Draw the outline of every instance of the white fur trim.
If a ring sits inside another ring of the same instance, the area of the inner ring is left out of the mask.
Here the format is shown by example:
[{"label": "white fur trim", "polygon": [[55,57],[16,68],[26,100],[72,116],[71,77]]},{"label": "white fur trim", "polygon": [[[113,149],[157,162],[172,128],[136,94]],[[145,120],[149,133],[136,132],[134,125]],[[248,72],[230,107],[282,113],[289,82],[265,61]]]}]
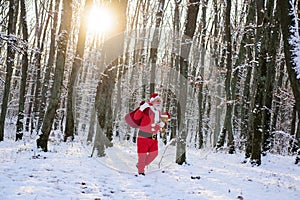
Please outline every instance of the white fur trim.
[{"label": "white fur trim", "polygon": [[154,123],[159,123],[160,113],[157,109],[156,110],[154,106],[149,107],[151,108],[151,109],[154,113]]},{"label": "white fur trim", "polygon": [[156,99],[160,99],[161,98],[158,94],[156,97],[152,98],[150,98],[150,102],[152,102],[156,100]]},{"label": "white fur trim", "polygon": [[162,118],[168,118],[170,116],[166,115],[161,115]]}]

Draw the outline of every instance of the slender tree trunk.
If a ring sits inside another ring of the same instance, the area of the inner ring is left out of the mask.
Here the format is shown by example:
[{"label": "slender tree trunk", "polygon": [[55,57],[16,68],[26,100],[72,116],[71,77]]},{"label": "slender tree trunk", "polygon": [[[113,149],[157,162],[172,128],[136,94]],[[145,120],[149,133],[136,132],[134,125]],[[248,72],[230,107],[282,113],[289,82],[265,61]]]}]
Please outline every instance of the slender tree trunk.
[{"label": "slender tree trunk", "polygon": [[232,124],[232,115],[233,107],[232,90],[231,86],[232,68],[232,49],[231,28],[231,19],[230,21],[231,13],[231,0],[227,0],[226,3],[226,9],[225,14],[226,12],[225,23],[225,34],[226,40],[225,38],[226,46],[226,53],[227,51],[226,60],[226,69],[227,67],[225,83],[226,97],[227,104],[226,105],[227,110],[226,108],[225,120],[223,128],[223,131],[226,131],[228,135],[228,142],[227,146],[229,147],[229,153],[234,153],[235,149],[234,144],[234,140]]},{"label": "slender tree trunk", "polygon": [[[98,82],[97,93],[96,92],[95,104],[97,112],[97,118],[99,126],[97,126],[97,129],[96,136],[94,144],[94,148],[98,150],[98,154],[98,155],[105,155],[101,153],[99,154],[99,151],[105,148],[101,145],[109,146],[113,146],[111,142],[113,138],[112,128],[111,129],[108,127],[112,127],[112,123],[111,115],[110,110],[111,112],[111,101],[113,88],[115,85],[116,73],[117,69],[116,68],[118,61],[114,61],[111,65],[107,66],[107,68],[104,72],[105,75],[101,77],[101,81]],[[108,139],[108,143],[104,143],[103,141],[98,141],[104,137],[97,135],[99,134],[103,134]],[[104,130],[106,131],[108,132],[104,132]],[[97,130],[100,129],[102,130]]]},{"label": "slender tree trunk", "polygon": [[176,158],[176,163],[181,165],[186,162],[186,143],[187,131],[185,115],[186,110],[187,96],[187,89],[188,71],[189,65],[188,60],[188,56],[190,53],[192,43],[186,43],[184,39],[188,39],[192,40],[195,32],[197,21],[197,16],[199,11],[199,7],[200,1],[198,0],[190,0],[188,5],[187,16],[185,23],[184,37],[188,38],[182,38],[182,42],[181,51],[183,55],[186,55],[186,57],[180,57],[180,74],[182,77],[180,80],[180,114],[178,114],[179,118],[180,116],[179,137],[177,141]]},{"label": "slender tree trunk", "polygon": [[98,157],[102,157],[105,156],[105,144],[106,138],[102,131],[103,129],[101,128],[99,122],[98,124],[98,120],[96,120],[96,134],[93,148],[93,152],[96,148],[97,150],[97,155]]},{"label": "slender tree trunk", "polygon": [[[202,26],[201,37],[201,44],[200,61],[200,65],[199,76],[203,79],[199,81],[203,81],[204,73],[205,58],[206,52],[205,45],[206,39],[205,41],[206,35],[206,28],[207,30],[206,23],[206,12],[208,1],[206,0],[202,2],[202,13],[201,22]],[[203,83],[200,83],[199,86],[197,93],[198,105],[198,144],[199,144],[198,148],[202,148],[203,144],[203,119],[204,113],[205,107],[204,109],[203,90]]]},{"label": "slender tree trunk", "polygon": [[[232,98],[239,101],[239,105],[234,105],[234,116],[237,117],[239,112],[239,120],[240,122],[235,129],[238,130],[240,129],[240,137],[242,141],[247,134],[247,122],[249,107],[248,103],[249,101],[249,87],[251,76],[251,66],[248,64],[251,57],[251,52],[248,45],[249,44],[253,43],[253,29],[250,25],[255,23],[255,2],[251,1],[247,6],[248,13],[247,15],[244,33],[243,35],[238,53],[238,57],[234,65],[235,69],[234,70],[232,82]],[[246,79],[244,82],[244,89],[240,82],[242,82],[241,77],[242,72],[246,72]],[[243,70],[239,69],[242,65],[246,65],[247,69]]]},{"label": "slender tree trunk", "polygon": [[[245,52],[247,56],[247,62],[246,77],[244,82],[244,86],[241,99],[242,103],[241,110],[241,136],[240,136],[242,140],[245,140],[245,157],[246,159],[250,158],[252,149],[252,130],[253,130],[252,126],[253,114],[251,111],[252,107],[252,103],[251,96],[252,96],[251,89],[251,80],[253,75],[253,71],[254,66],[253,62],[251,63],[252,60],[254,60],[253,52],[254,48],[246,43],[245,44],[244,43],[246,52]],[[249,23],[245,24],[249,27],[246,30],[247,37],[246,41],[251,44],[255,43],[255,29],[253,29],[252,25],[255,24],[255,2],[256,1],[252,0],[249,5],[249,13],[247,18]]]},{"label": "slender tree trunk", "polygon": [[264,155],[270,150],[271,146],[272,134],[271,119],[272,109],[273,111],[272,105],[274,93],[274,86],[276,71],[277,52],[278,48],[273,48],[279,46],[280,46],[280,35],[279,30],[280,32],[279,19],[279,8],[275,9],[274,1],[268,1],[267,8],[267,20],[270,25],[269,27],[266,27],[265,32],[266,49],[268,49],[269,59],[268,63],[266,61],[267,73],[264,97],[264,106],[265,108],[263,112],[263,145],[262,150]]},{"label": "slender tree trunk", "polygon": [[[242,87],[241,83],[242,83],[240,74],[241,75],[239,66],[245,61],[245,45],[244,47],[245,42],[245,38],[246,38],[244,33],[240,33],[238,32],[236,37],[233,38],[233,54],[237,55],[237,58],[235,62],[233,62],[232,77],[231,85],[232,93],[232,98],[235,102],[233,106],[233,114],[232,118],[233,126],[233,133],[240,132],[240,113],[241,103],[239,100],[239,95]],[[234,6],[234,12],[238,14],[239,6],[240,2],[236,2]],[[241,20],[239,25],[238,22],[237,16],[235,16],[234,21],[234,25],[235,27],[240,26],[241,22]],[[244,0],[242,10],[244,10],[244,8],[249,9],[249,3],[245,1]],[[242,39],[240,42],[239,51],[238,48],[238,39],[240,34],[242,35]],[[246,19],[246,24],[248,24],[248,19],[249,21],[248,13]]]},{"label": "slender tree trunk", "polygon": [[230,18],[231,10],[231,2],[232,1],[228,0],[226,1],[225,20],[225,32],[226,54],[226,75],[225,80],[226,102],[226,111],[224,123],[217,146],[218,147],[220,147],[224,145],[226,134],[228,137],[228,141],[227,145],[229,148],[229,153],[233,153],[234,151],[234,142],[232,124],[232,113],[233,109],[232,94],[231,87],[232,65],[232,49],[231,28],[231,22]]},{"label": "slender tree trunk", "polygon": [[[250,86],[252,74],[253,74],[253,69],[251,65],[250,64],[247,68],[245,83],[243,91],[242,100],[243,103],[241,111],[241,138],[246,140],[245,141],[245,158],[250,158],[251,154],[252,146],[252,122],[251,103],[250,105],[251,99],[251,94],[250,90],[251,86]],[[252,50],[249,49],[248,53],[249,57],[249,62],[253,58],[251,54]]]},{"label": "slender tree trunk", "polygon": [[72,140],[74,139],[75,127],[75,120],[74,115],[75,117],[74,100],[75,94],[74,90],[77,77],[81,67],[84,53],[86,37],[87,26],[86,25],[86,15],[87,17],[90,9],[91,9],[93,1],[91,0],[86,0],[84,10],[81,16],[80,29],[79,27],[78,40],[76,50],[76,54],[73,62],[72,69],[69,79],[68,88],[67,104],[66,123],[66,127],[65,131],[64,140],[66,142],[68,137],[72,138]]},{"label": "slender tree trunk", "polygon": [[219,2],[216,0],[213,1],[214,13],[214,36],[213,53],[212,57],[214,58],[214,63],[217,68],[216,73],[216,80],[216,96],[217,96],[215,101],[216,109],[215,107],[216,112],[215,117],[215,124],[214,131],[212,139],[212,146],[215,147],[217,143],[218,139],[221,129],[221,118],[222,110],[220,105],[221,103],[222,88],[221,83],[222,79],[221,70],[221,64],[219,64],[219,51],[218,53],[219,47],[219,42],[217,38],[218,38],[220,34],[220,30],[219,9]]},{"label": "slender tree trunk", "polygon": [[56,61],[56,66],[54,76],[54,80],[53,85],[51,89],[51,94],[49,104],[45,116],[41,130],[42,133],[37,141],[37,146],[47,153],[48,149],[48,140],[53,123],[55,116],[57,108],[58,108],[61,96],[61,88],[63,80],[64,73],[64,69],[67,53],[67,48],[71,26],[72,18],[72,0],[63,0],[62,10],[62,14],[61,19],[62,19],[59,33],[58,45]]},{"label": "slender tree trunk", "polygon": [[34,100],[32,101],[32,105],[34,105],[32,109],[31,130],[35,129],[36,122],[36,118],[38,113],[39,107],[40,102],[39,101],[40,96],[41,80],[41,69],[42,49],[43,42],[41,42],[42,28],[42,11],[38,9],[40,8],[37,0],[34,1],[35,11],[35,20],[36,18],[35,32],[36,50],[34,55],[34,59],[33,63],[34,63],[35,74],[34,87],[33,95],[34,93]]},{"label": "slender tree trunk", "polygon": [[256,47],[258,63],[256,67],[257,73],[255,77],[257,82],[255,95],[254,100],[254,107],[252,112],[253,114],[253,133],[252,140],[251,163],[254,165],[261,165],[262,140],[263,132],[262,133],[263,127],[262,123],[263,117],[263,112],[264,108],[263,99],[264,96],[267,72],[266,63],[266,50],[264,32],[261,28],[265,25],[264,22],[264,0],[256,1],[257,19],[257,24]]},{"label": "slender tree trunk", "polygon": [[[52,15],[48,14],[47,17],[46,21],[41,23],[40,27],[37,27],[37,40],[37,51],[35,54],[34,68],[36,69],[36,73],[35,88],[34,95],[35,93],[34,101],[32,126],[31,129],[34,129],[37,133],[38,131],[37,127],[38,121],[39,113],[41,109],[41,100],[42,96],[41,92],[42,88],[42,56],[44,49],[47,33],[49,22],[52,17]],[[39,21],[38,17],[42,18],[42,14],[39,15],[41,16],[37,16],[37,21]],[[52,1],[50,1],[50,10],[52,6]],[[36,25],[39,26],[39,24]]]},{"label": "slender tree trunk", "polygon": [[[272,119],[272,131],[276,130],[278,122],[280,106],[281,106],[281,101],[279,95],[275,95],[274,100],[274,109]],[[285,63],[283,59],[280,62],[279,72],[278,72],[279,74],[276,87],[277,93],[278,94],[280,94],[281,89],[283,85],[283,80],[285,72],[284,73]]]},{"label": "slender tree trunk", "polygon": [[95,131],[95,125],[96,117],[96,113],[95,106],[94,106],[91,113],[90,122],[89,128],[88,132],[87,143],[91,143],[93,140],[94,135]]},{"label": "slender tree trunk", "polygon": [[[292,89],[295,99],[295,105],[298,115],[300,112],[300,70],[298,61],[300,56],[297,56],[298,50],[300,45],[297,18],[293,4],[293,0],[279,0],[278,5],[280,9],[281,14],[280,15],[280,20],[283,37],[284,43],[284,51],[287,69]],[[300,130],[299,126],[300,122],[300,117],[298,117],[298,128],[296,133],[296,137],[298,144],[299,142]]]},{"label": "slender tree trunk", "polygon": [[[179,105],[178,100],[179,102],[179,97],[173,96],[173,99],[171,95],[171,99],[170,97],[169,101],[173,100],[173,104],[172,111],[174,112],[170,112],[171,116],[170,127],[171,134],[170,136],[170,140],[171,140],[177,136],[179,122],[180,118],[179,113],[177,105]],[[173,23],[172,48],[172,52],[176,52],[177,46],[176,47],[177,42],[178,34],[180,30],[179,8],[181,1],[177,1],[175,0],[174,15]],[[169,83],[168,87],[170,88],[172,83],[176,78],[174,74],[174,71],[179,71],[179,55],[174,53],[172,53],[171,58],[171,64],[172,70],[171,70],[168,83]]]},{"label": "slender tree trunk", "polygon": [[290,130],[290,134],[293,135],[296,133],[296,129],[297,125],[296,123],[297,115],[297,111],[295,106],[293,106],[292,114],[291,118],[292,117],[291,123],[290,127],[291,126]]},{"label": "slender tree trunk", "polygon": [[59,1],[55,3],[55,5],[54,12],[52,6],[50,6],[50,13],[54,14],[53,15],[52,26],[51,30],[50,47],[49,55],[46,67],[46,72],[44,76],[44,79],[41,92],[40,112],[39,113],[38,122],[36,131],[39,132],[41,126],[43,121],[46,108],[47,94],[48,89],[49,91],[49,83],[51,78],[50,76],[52,69],[53,71],[53,66],[55,58],[55,53],[56,39],[55,41],[56,36],[57,24],[58,18],[58,14],[57,10],[59,9],[59,5],[60,5]]},{"label": "slender tree trunk", "polygon": [[158,50],[157,47],[159,42],[159,38],[160,34],[159,33],[163,17],[163,12],[165,1],[166,0],[159,0],[158,11],[157,9],[156,15],[156,19],[155,30],[150,51],[150,62],[149,62],[151,66],[150,73],[150,94],[154,93],[155,89],[155,84],[156,70],[156,66],[157,54]]},{"label": "slender tree trunk", "polygon": [[24,123],[23,125],[24,119],[24,114],[25,100],[26,88],[26,84],[28,65],[28,30],[26,12],[25,2],[26,1],[22,0],[20,1],[21,5],[21,15],[22,25],[23,41],[25,44],[22,57],[22,73],[20,86],[19,103],[19,109],[17,123],[16,132],[17,130],[16,136],[16,140],[21,140],[23,136],[24,128]]},{"label": "slender tree trunk", "polygon": [[[26,131],[30,131],[30,129],[32,134],[32,131],[31,127],[32,117],[32,110],[33,104],[34,88],[35,84],[31,82],[30,89],[29,102],[27,114],[28,117],[26,118],[25,129]],[[30,80],[33,82],[34,82],[33,80],[35,76],[35,71],[32,67],[29,74],[30,78]]]},{"label": "slender tree trunk", "polygon": [[[14,63],[15,59],[15,51],[16,51],[14,47],[16,41],[15,41],[14,37],[10,37],[8,42],[7,44],[7,48],[6,69],[6,73],[5,80],[4,91],[1,108],[0,123],[0,141],[4,141],[4,131],[6,115],[7,110],[8,106],[9,95],[10,95],[11,80],[13,72]],[[18,0],[17,1],[13,0],[9,0],[8,22],[8,31],[7,33],[9,37],[15,34],[16,28],[16,21],[18,13],[18,11],[15,6],[16,5],[18,4]]]}]

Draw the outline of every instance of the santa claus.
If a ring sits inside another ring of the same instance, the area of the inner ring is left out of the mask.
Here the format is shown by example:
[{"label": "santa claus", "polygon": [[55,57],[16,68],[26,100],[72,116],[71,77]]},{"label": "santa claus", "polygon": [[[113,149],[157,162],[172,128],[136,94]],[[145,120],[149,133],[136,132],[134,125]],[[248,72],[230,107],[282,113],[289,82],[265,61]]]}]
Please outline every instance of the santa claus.
[{"label": "santa claus", "polygon": [[158,93],[153,93],[150,97],[150,101],[143,104],[140,107],[134,114],[134,120],[141,120],[140,127],[139,125],[139,130],[137,142],[138,163],[137,166],[139,175],[145,175],[145,166],[149,165],[158,155],[158,146],[157,135],[160,130],[165,126],[165,122],[160,121],[161,110],[162,104],[162,100]]}]

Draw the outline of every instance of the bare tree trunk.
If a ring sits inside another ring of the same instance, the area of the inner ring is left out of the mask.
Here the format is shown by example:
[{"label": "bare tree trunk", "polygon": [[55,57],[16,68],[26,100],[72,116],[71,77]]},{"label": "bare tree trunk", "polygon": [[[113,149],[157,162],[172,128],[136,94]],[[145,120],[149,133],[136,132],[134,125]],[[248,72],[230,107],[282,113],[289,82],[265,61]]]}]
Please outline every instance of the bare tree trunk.
[{"label": "bare tree trunk", "polygon": [[105,156],[105,144],[106,138],[102,131],[103,129],[101,128],[99,122],[98,124],[98,120],[96,120],[96,133],[93,149],[93,153],[96,148],[97,150],[97,155],[98,157],[102,157]]},{"label": "bare tree trunk", "polygon": [[265,60],[266,52],[265,42],[266,38],[264,38],[264,32],[261,28],[266,24],[263,24],[264,20],[264,13],[265,9],[263,0],[258,0],[260,1],[256,1],[257,21],[256,45],[257,63],[256,67],[257,73],[255,76],[256,80],[255,90],[256,90],[254,98],[254,107],[252,112],[253,114],[253,132],[252,141],[251,160],[251,164],[259,166],[261,163],[262,142],[263,128],[262,122],[263,118],[263,111],[264,107],[263,100],[265,90],[264,90],[266,82],[266,64]]},{"label": "bare tree trunk", "polygon": [[[13,70],[15,58],[15,51],[16,51],[14,47],[15,43],[15,37],[10,37],[9,40],[7,44],[7,48],[6,69],[6,73],[5,80],[4,91],[1,108],[0,123],[0,141],[4,141],[4,131],[6,114],[8,106],[8,101],[10,93],[11,81]],[[16,8],[15,5],[18,5],[18,1],[13,0],[9,0],[8,22],[8,31],[7,33],[9,37],[15,34],[16,28],[16,21],[18,14],[18,6]]]},{"label": "bare tree trunk", "polygon": [[[33,83],[31,83],[31,86],[29,83],[30,88],[29,103],[27,111],[27,116],[25,126],[25,130],[28,131],[31,131],[32,134],[32,129],[30,130],[32,121],[33,121],[32,118],[32,110],[33,104],[34,88],[35,84]],[[31,66],[31,69],[29,73],[29,77],[32,82],[34,82],[33,80],[35,76],[35,68],[34,70]]]},{"label": "bare tree trunk", "polygon": [[[203,81],[204,74],[205,56],[206,52],[205,45],[206,39],[205,41],[206,35],[206,28],[207,30],[206,23],[206,10],[208,2],[207,0],[206,0],[202,2],[202,15],[201,20],[202,24],[201,39],[201,46],[200,70],[199,74],[202,79],[202,80],[199,81]],[[203,91],[203,83],[200,83],[197,91],[198,105],[198,118],[199,116],[198,125],[198,141],[199,145],[198,148],[202,148],[203,144],[203,122],[204,110]]]},{"label": "bare tree trunk", "polygon": [[[42,84],[42,62],[42,55],[44,50],[44,46],[46,39],[49,22],[52,17],[52,15],[48,14],[45,23],[43,20],[44,12],[39,13],[39,11],[36,11],[37,28],[36,29],[37,50],[34,57],[34,67],[36,71],[35,90],[34,92],[33,113],[32,125],[31,129],[33,129],[37,132],[38,131],[37,127],[39,114],[41,107],[40,109],[42,94],[41,95]],[[52,5],[52,1],[50,1],[50,5],[49,6],[51,10]],[[36,3],[36,7],[38,7],[37,2]]]},{"label": "bare tree trunk", "polygon": [[[281,107],[280,97],[277,95],[275,95],[274,100],[274,109],[272,119],[272,126],[270,127],[274,128],[271,130],[274,131],[276,129],[279,115],[280,105]],[[276,89],[278,94],[280,94],[280,91],[283,85],[283,79],[285,72],[284,74],[285,63],[283,59],[280,62],[279,73],[279,77],[278,75]]]},{"label": "bare tree trunk", "polygon": [[[253,114],[251,111],[253,106],[252,105],[253,100],[251,100],[252,93],[250,92],[252,91],[251,86],[251,80],[253,75],[253,71],[255,72],[257,70],[253,70],[254,65],[251,61],[254,60],[253,51],[254,48],[251,45],[243,44],[246,45],[247,62],[246,77],[244,82],[244,86],[241,99],[242,100],[241,115],[241,136],[240,136],[243,141],[244,138],[245,142],[245,157],[246,159],[250,158],[252,149],[252,133],[253,127],[252,129]],[[247,41],[251,44],[255,43],[255,29],[254,29],[250,26],[255,23],[255,10],[256,12],[255,5],[255,1],[251,1],[249,5],[249,13],[247,18],[249,19],[247,24],[248,28],[246,32],[247,36]]]},{"label": "bare tree trunk", "polygon": [[54,80],[53,85],[51,89],[51,94],[49,104],[45,116],[41,130],[42,133],[37,141],[37,146],[47,153],[48,149],[48,140],[57,109],[58,108],[61,96],[61,88],[63,80],[64,73],[64,69],[67,53],[67,48],[71,26],[72,20],[72,0],[63,0],[62,10],[63,8],[61,19],[62,19],[59,34],[57,54],[56,61],[56,66],[54,76]]},{"label": "bare tree trunk", "polygon": [[55,53],[56,39],[55,41],[56,34],[58,17],[58,13],[57,11],[59,8],[59,2],[56,2],[55,5],[54,12],[52,6],[50,6],[50,13],[54,14],[53,15],[52,26],[51,31],[50,46],[50,50],[48,59],[46,67],[46,72],[45,74],[41,92],[41,96],[40,109],[36,131],[39,132],[41,126],[43,121],[46,108],[47,94],[48,89],[49,91],[50,74],[53,69],[53,65],[55,58]]},{"label": "bare tree trunk", "polygon": [[[186,144],[187,130],[185,117],[187,98],[187,91],[188,71],[189,65],[188,60],[188,56],[190,52],[191,47],[191,43],[186,43],[184,38],[182,38],[182,43],[185,44],[181,46],[181,50],[182,54],[186,55],[186,58],[180,57],[180,73],[182,77],[180,81],[180,114],[178,114],[180,120],[179,133],[179,137],[177,141],[176,158],[176,163],[181,165],[186,162]],[[187,16],[185,23],[185,27],[184,36],[191,40],[192,40],[195,32],[197,21],[197,16],[199,11],[199,7],[200,1],[198,0],[190,0],[188,5]]]},{"label": "bare tree trunk", "polygon": [[214,62],[215,66],[219,69],[215,70],[217,71],[216,78],[217,76],[216,91],[217,91],[215,103],[216,106],[215,111],[216,109],[215,120],[215,124],[214,131],[212,139],[212,146],[215,147],[217,143],[218,137],[220,133],[221,129],[221,118],[222,110],[220,105],[221,103],[221,95],[222,91],[221,80],[221,76],[222,76],[220,72],[221,68],[219,64],[219,60],[218,56],[219,54],[218,50],[219,42],[217,39],[219,37],[220,31],[219,33],[220,27],[219,12],[219,8],[218,6],[219,4],[217,0],[213,0],[214,14],[214,32],[213,34],[214,36],[213,53],[212,57],[214,58]]},{"label": "bare tree trunk", "polygon": [[23,125],[24,117],[25,98],[26,90],[26,84],[28,65],[28,30],[26,13],[26,9],[24,0],[20,0],[21,8],[21,13],[22,27],[23,37],[23,41],[25,44],[22,57],[22,73],[20,86],[19,101],[19,108],[16,131],[16,140],[21,140],[23,136],[24,128],[24,123]]},{"label": "bare tree trunk", "polygon": [[[238,119],[239,123],[235,129],[236,130],[240,130],[240,139],[243,140],[246,138],[248,130],[247,122],[249,110],[249,86],[251,78],[251,74],[252,70],[251,65],[249,65],[249,61],[251,61],[252,55],[251,57],[252,48],[247,45],[253,43],[253,35],[254,35],[252,27],[246,28],[250,25],[255,23],[255,2],[251,1],[248,5],[247,3],[248,12],[246,20],[246,27],[243,35],[238,53],[238,57],[234,65],[235,69],[234,70],[232,82],[232,98],[239,101],[239,106],[235,105],[234,110],[234,116],[237,117],[239,113]],[[238,82],[242,82],[241,77],[242,72],[246,73],[246,78],[243,85]],[[244,63],[248,68],[242,71],[240,68]]]},{"label": "bare tree trunk", "polygon": [[76,54],[73,62],[72,69],[69,79],[68,88],[67,104],[66,123],[65,133],[64,137],[64,141],[66,142],[68,137],[72,138],[72,140],[74,139],[75,127],[75,122],[74,115],[75,117],[74,100],[74,94],[75,96],[74,90],[77,77],[81,67],[84,53],[86,37],[87,26],[86,25],[86,16],[88,16],[88,13],[92,6],[93,1],[91,0],[86,0],[84,10],[81,16],[80,29],[79,27],[78,40],[76,50]]},{"label": "bare tree trunk", "polygon": [[150,77],[150,94],[154,93],[155,89],[155,85],[156,69],[156,65],[157,55],[158,49],[152,47],[157,47],[159,42],[159,33],[163,17],[163,12],[165,1],[166,0],[159,0],[158,10],[157,10],[156,14],[156,18],[155,31],[150,51],[150,60],[149,62],[151,66],[150,72],[151,70]]},{"label": "bare tree trunk", "polygon": [[[87,143],[91,143],[93,140],[95,129],[96,113],[95,106],[93,106],[92,112],[91,114],[89,128],[88,132]],[[97,120],[97,124],[99,124],[98,122]]]},{"label": "bare tree trunk", "polygon": [[[170,125],[170,132],[171,130],[170,140],[171,140],[177,136],[178,129],[180,117],[179,116],[179,107],[176,105],[180,105],[178,97],[171,95],[167,95],[171,97],[167,99],[167,106],[170,106],[169,102],[172,102],[173,107],[170,113],[172,117],[171,116]],[[180,19],[179,8],[181,1],[177,1],[175,0],[174,15],[173,31],[172,48],[172,52],[176,52],[177,46],[176,47],[177,42],[178,34],[180,31]],[[174,53],[171,56],[171,66],[173,70],[170,71],[170,74],[168,84],[169,82],[168,88],[172,87],[171,83],[175,81],[176,77],[173,73],[179,71],[179,55]],[[171,94],[171,92],[168,93]],[[169,110],[169,109],[170,108],[166,109]]]},{"label": "bare tree trunk", "polygon": [[272,133],[273,129],[271,126],[271,115],[273,110],[272,105],[274,93],[274,85],[275,81],[276,69],[277,54],[278,48],[273,48],[280,46],[280,39],[281,35],[280,34],[279,13],[278,6],[275,11],[274,1],[268,1],[267,6],[266,19],[270,25],[265,28],[265,38],[266,46],[269,55],[268,62],[266,62],[267,72],[264,97],[264,106],[265,108],[263,112],[263,142],[262,153],[265,154],[269,151],[271,147]]},{"label": "bare tree trunk", "polygon": [[[296,25],[297,19],[296,13],[294,11],[293,0],[279,0],[278,5],[280,8],[280,20],[284,43],[284,50],[287,69],[292,89],[295,99],[295,106],[298,114],[300,113],[300,71],[299,66],[296,60],[300,58],[297,57],[297,49],[300,45],[298,28]],[[298,144],[299,149],[300,133],[300,126],[299,128],[300,121],[300,117],[298,116],[298,128],[296,133],[296,137]]]},{"label": "bare tree trunk", "polygon": [[228,137],[228,141],[227,145],[229,148],[229,153],[233,153],[234,151],[234,142],[232,124],[232,113],[233,109],[232,94],[231,86],[232,66],[232,49],[231,28],[231,22],[230,18],[231,10],[231,2],[232,1],[228,0],[226,1],[225,20],[225,32],[226,54],[226,75],[225,80],[226,102],[226,111],[224,123],[220,136],[220,140],[218,142],[217,147],[220,147],[224,145],[226,134]]},{"label": "bare tree trunk", "polygon": [[[251,64],[247,69],[245,82],[242,99],[243,103],[243,105],[241,111],[241,138],[246,140],[245,141],[245,158],[250,158],[251,154],[252,144],[252,121],[252,117],[250,101],[251,101],[250,87],[251,79],[253,71]],[[252,57],[250,52],[248,52],[249,56],[250,61]]]}]

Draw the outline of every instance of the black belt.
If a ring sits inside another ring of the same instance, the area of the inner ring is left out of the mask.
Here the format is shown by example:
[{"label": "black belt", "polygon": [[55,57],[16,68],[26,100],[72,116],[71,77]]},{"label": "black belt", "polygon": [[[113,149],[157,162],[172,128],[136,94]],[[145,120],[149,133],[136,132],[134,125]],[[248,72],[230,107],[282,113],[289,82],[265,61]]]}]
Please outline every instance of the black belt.
[{"label": "black belt", "polygon": [[145,132],[139,131],[139,134],[138,135],[143,137],[148,138],[155,140],[157,140],[157,134],[153,134]]}]

